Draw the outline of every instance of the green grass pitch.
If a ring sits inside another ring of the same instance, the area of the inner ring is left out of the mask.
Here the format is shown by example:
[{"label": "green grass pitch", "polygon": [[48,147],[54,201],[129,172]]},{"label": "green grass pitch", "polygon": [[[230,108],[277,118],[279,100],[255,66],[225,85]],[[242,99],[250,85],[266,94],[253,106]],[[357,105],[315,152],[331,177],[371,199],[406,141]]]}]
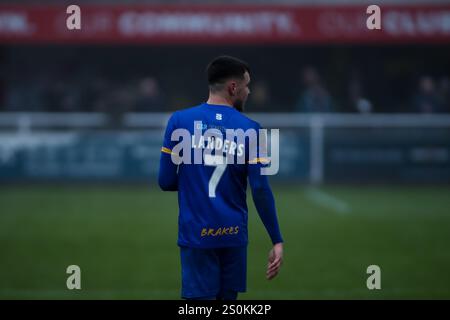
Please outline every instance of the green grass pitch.
[{"label": "green grass pitch", "polygon": [[[317,189],[305,186],[275,185],[274,190],[282,232],[285,239],[285,261],[279,277],[269,282],[265,278],[266,258],[271,244],[249,196],[249,231],[248,292],[240,295],[240,299],[417,299],[450,298],[450,187],[358,186],[330,186]],[[177,227],[177,193],[163,193],[155,186],[69,186],[64,187],[46,186],[3,186],[0,190],[0,299],[180,299],[180,274],[179,253],[176,245]],[[66,267],[73,264],[81,267],[81,290],[67,290],[66,285]],[[381,290],[367,290],[367,267],[373,264],[381,267]]]}]

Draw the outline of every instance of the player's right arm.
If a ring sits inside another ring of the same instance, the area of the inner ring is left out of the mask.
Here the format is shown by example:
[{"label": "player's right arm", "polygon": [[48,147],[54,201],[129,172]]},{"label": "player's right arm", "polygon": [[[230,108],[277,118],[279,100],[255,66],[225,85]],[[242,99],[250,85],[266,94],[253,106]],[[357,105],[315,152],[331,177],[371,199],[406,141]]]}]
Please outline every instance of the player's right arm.
[{"label": "player's right arm", "polygon": [[171,137],[172,133],[176,128],[176,113],[174,113],[169,120],[165,132],[163,145],[161,149],[160,164],[159,172],[158,181],[160,188],[164,191],[178,191],[178,175],[177,171],[178,167],[172,160],[171,156],[175,141],[171,141]]}]

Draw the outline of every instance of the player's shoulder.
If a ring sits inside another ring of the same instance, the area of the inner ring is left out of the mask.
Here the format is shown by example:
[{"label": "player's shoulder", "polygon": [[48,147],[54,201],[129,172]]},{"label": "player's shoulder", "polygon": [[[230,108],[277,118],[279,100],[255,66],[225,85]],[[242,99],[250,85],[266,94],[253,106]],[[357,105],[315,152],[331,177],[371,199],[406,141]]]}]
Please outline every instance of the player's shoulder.
[{"label": "player's shoulder", "polygon": [[197,112],[201,106],[201,103],[200,105],[192,106],[181,109],[178,110],[173,112],[173,115],[178,116],[188,115],[194,112]]},{"label": "player's shoulder", "polygon": [[248,116],[244,114],[241,112],[236,112],[239,114],[241,121],[245,126],[247,128],[253,128],[257,129],[261,127],[259,123],[256,121],[252,119]]},{"label": "player's shoulder", "polygon": [[170,121],[178,122],[191,117],[196,114],[199,110],[201,106],[202,105],[195,105],[197,106],[193,106],[181,109],[178,110],[173,112],[170,116]]},{"label": "player's shoulder", "polygon": [[[183,122],[183,120],[189,121],[205,111],[203,107],[204,103],[197,105],[178,110],[174,112],[171,116],[172,121],[175,121],[179,123]],[[260,124],[256,121],[250,118],[250,117],[235,109],[230,108],[229,112],[233,113],[232,114],[233,120],[234,123],[239,125],[240,128],[247,129],[252,128],[257,129],[261,128]]]}]

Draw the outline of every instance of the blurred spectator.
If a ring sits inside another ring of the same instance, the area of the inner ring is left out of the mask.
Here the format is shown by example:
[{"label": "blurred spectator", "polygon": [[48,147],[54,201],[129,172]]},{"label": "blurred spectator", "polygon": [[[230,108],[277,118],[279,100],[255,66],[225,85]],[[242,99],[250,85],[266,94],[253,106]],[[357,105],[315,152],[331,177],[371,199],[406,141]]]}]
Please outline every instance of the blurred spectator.
[{"label": "blurred spectator", "polygon": [[59,111],[71,112],[75,112],[83,110],[84,106],[82,105],[81,88],[81,84],[80,86],[81,81],[74,81],[76,82],[67,83],[64,87],[61,102],[61,107]]},{"label": "blurred spectator", "polygon": [[147,77],[140,80],[137,98],[133,110],[135,111],[142,112],[163,111],[165,108],[164,102],[158,81],[153,77]]},{"label": "blurred spectator", "polygon": [[304,112],[332,112],[334,108],[333,108],[330,95],[323,85],[322,86],[321,80],[316,70],[312,67],[308,67],[303,70],[302,77],[303,84],[305,88],[302,93],[296,105],[297,111]]},{"label": "blurred spectator", "polygon": [[57,111],[61,111],[62,107],[62,102],[65,91],[68,89],[64,84],[62,81],[54,81],[54,84],[48,86],[46,92],[44,101],[45,101],[47,110],[53,112]]},{"label": "blurred spectator", "polygon": [[0,79],[0,111],[3,111],[5,107],[5,89],[4,80],[2,79]]},{"label": "blurred spectator", "polygon": [[[83,46],[79,54],[68,54],[68,49],[64,46],[53,48],[19,46],[11,50],[6,47],[0,53],[0,106],[1,111],[65,112],[100,112],[120,114],[127,111],[148,112],[165,112],[172,111],[194,104],[205,94],[194,85],[197,81],[204,81],[201,74],[193,74],[190,65],[179,68],[172,67],[172,62],[178,59],[173,49],[162,47],[156,51],[150,46],[125,48],[121,51],[109,52],[107,48]],[[446,68],[445,52],[434,59],[431,54],[424,58],[422,49],[397,49],[406,56],[413,55],[410,59],[398,64],[397,55],[392,56],[389,50],[379,50],[380,59],[370,66],[364,65],[366,61],[365,54],[358,54],[358,59],[353,59],[351,48],[334,53],[326,48],[299,48],[292,51],[268,46],[267,55],[273,55],[285,65],[297,68],[299,56],[311,61],[312,65],[300,70],[301,79],[296,79],[296,74],[289,73],[283,82],[278,80],[284,75],[279,66],[267,66],[266,61],[256,48],[249,49],[248,54],[255,73],[254,81],[250,86],[251,93],[247,110],[264,112],[291,111],[293,107],[302,112],[333,112],[340,111],[361,113],[378,112],[413,112],[450,113],[450,77],[444,74],[439,78],[433,78],[423,75],[416,84],[409,81],[419,61],[425,60],[423,68],[440,72]],[[202,66],[209,53],[199,54],[202,50],[192,49],[189,58],[194,65]],[[337,76],[325,82],[314,65],[322,63],[324,75],[333,73]],[[285,85],[296,81],[301,80],[300,90]],[[26,62],[30,54],[39,57],[39,63]],[[143,65],[140,58],[131,59],[131,57],[151,57]],[[371,54],[371,48],[361,48],[361,53]],[[263,77],[257,70],[263,70],[267,77]],[[163,90],[162,81],[167,85],[167,92]],[[116,61],[129,61],[116,66]],[[99,58],[104,54],[110,58],[106,59]],[[129,57],[122,60],[122,53]],[[331,87],[335,95],[329,95]],[[370,99],[366,96],[370,87]],[[343,81],[349,75],[349,81]]]},{"label": "blurred spectator", "polygon": [[440,107],[439,104],[439,97],[436,90],[434,80],[429,76],[422,76],[419,81],[419,91],[413,98],[413,108],[414,112],[423,113],[434,113],[439,112]]},{"label": "blurred spectator", "polygon": [[107,81],[104,77],[100,76],[92,76],[93,80],[87,82],[86,89],[84,90],[83,101],[83,105],[86,105],[86,110],[97,112],[106,112],[107,108],[106,103],[107,95],[110,91],[109,86]]},{"label": "blurred spectator", "polygon": [[265,112],[269,112],[271,107],[270,96],[269,90],[266,81],[258,81],[253,84],[254,85],[250,84],[250,89],[251,93],[250,94],[249,101],[251,105],[248,109],[251,112],[256,111]]},{"label": "blurred spectator", "polygon": [[448,76],[445,76],[440,79],[439,83],[438,92],[441,109],[442,112],[449,113],[450,111],[450,80]]},{"label": "blurred spectator", "polygon": [[349,104],[351,112],[366,113],[372,113],[372,103],[368,99],[364,97],[363,93],[362,84],[359,76],[355,71],[352,76],[348,86]]},{"label": "blurred spectator", "polygon": [[113,87],[110,88],[105,104],[106,110],[111,116],[113,126],[120,127],[122,119],[124,113],[131,112],[133,107],[134,97],[133,89],[132,85],[121,84],[115,83]]}]

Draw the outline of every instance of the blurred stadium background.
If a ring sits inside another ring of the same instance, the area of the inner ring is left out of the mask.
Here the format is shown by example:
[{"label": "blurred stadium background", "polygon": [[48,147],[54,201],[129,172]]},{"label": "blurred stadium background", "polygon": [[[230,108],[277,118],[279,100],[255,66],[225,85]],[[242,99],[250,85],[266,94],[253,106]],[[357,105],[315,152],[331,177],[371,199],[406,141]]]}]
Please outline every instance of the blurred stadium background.
[{"label": "blurred stadium background", "polygon": [[[386,0],[375,3],[381,6],[382,30],[366,29],[366,9],[373,1],[340,0],[150,1],[75,1],[81,7],[81,30],[66,30],[66,8],[70,1],[0,1],[0,299],[179,299],[180,269],[176,243],[177,223],[176,194],[162,193],[155,184],[163,130],[170,112],[205,101],[208,91],[204,72],[206,63],[218,54],[235,55],[251,63],[252,83],[247,113],[267,128],[280,128],[280,174],[271,177],[286,245],[285,265],[279,277],[272,282],[265,281],[264,272],[270,242],[251,203],[248,286],[244,299],[385,299],[450,298],[450,90],[450,1]],[[382,290],[369,291],[366,286],[366,268],[373,264],[381,266]],[[66,289],[67,265],[80,265],[82,272],[82,291]]]}]

